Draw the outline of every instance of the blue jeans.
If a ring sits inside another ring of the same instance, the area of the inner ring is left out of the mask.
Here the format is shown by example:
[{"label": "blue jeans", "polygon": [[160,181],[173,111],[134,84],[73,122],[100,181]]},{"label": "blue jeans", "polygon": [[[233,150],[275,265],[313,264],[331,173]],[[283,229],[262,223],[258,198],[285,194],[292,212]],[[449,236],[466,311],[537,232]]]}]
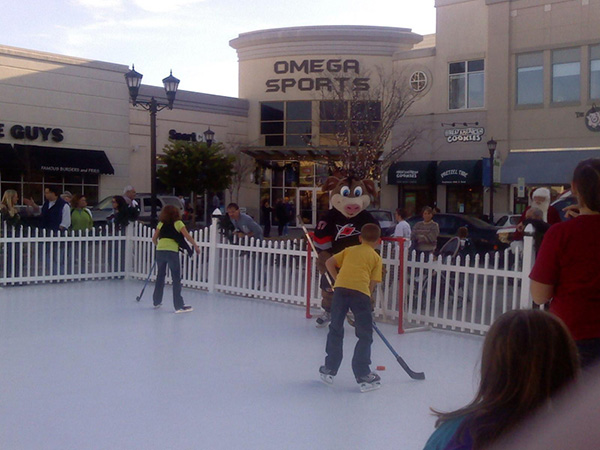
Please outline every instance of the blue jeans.
[{"label": "blue jeans", "polygon": [[373,330],[373,323],[370,297],[365,294],[355,290],[338,287],[334,291],[331,312],[331,320],[327,337],[325,366],[336,373],[342,361],[343,353],[344,321],[349,309],[353,312],[355,320],[355,333],[358,341],[355,347],[352,362],[352,369],[356,378],[370,374],[372,336]]},{"label": "blue jeans", "polygon": [[155,306],[161,304],[162,300],[166,274],[167,265],[171,273],[173,285],[173,302],[175,310],[179,310],[185,305],[181,293],[181,271],[178,251],[158,250],[156,253],[156,259],[158,271],[153,298],[153,302]]}]

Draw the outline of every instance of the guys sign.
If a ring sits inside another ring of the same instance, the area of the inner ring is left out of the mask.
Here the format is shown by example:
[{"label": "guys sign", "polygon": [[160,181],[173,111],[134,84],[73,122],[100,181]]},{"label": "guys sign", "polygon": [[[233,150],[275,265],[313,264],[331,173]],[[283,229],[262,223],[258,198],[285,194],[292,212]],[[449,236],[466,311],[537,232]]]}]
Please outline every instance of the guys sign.
[{"label": "guys sign", "polygon": [[[286,92],[293,89],[301,91],[318,91],[324,89],[331,91],[335,88],[343,91],[350,88],[354,91],[369,91],[369,78],[360,78],[355,76],[360,75],[360,66],[358,61],[353,59],[307,59],[301,61],[291,60],[276,61],[273,67],[274,73],[282,77],[266,80],[266,92]],[[296,73],[313,74],[325,73],[328,77],[307,77],[297,78],[285,77]]]}]

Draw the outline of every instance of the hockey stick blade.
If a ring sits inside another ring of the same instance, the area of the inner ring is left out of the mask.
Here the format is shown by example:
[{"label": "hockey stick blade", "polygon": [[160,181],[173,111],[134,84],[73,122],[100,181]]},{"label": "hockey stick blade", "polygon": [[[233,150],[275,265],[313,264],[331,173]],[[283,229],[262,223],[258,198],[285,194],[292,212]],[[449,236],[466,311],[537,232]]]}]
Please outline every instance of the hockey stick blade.
[{"label": "hockey stick blade", "polygon": [[373,328],[388,348],[396,358],[397,361],[409,376],[411,378],[417,380],[424,380],[426,375],[422,372],[416,372],[411,369],[401,356],[400,357],[373,321]]}]

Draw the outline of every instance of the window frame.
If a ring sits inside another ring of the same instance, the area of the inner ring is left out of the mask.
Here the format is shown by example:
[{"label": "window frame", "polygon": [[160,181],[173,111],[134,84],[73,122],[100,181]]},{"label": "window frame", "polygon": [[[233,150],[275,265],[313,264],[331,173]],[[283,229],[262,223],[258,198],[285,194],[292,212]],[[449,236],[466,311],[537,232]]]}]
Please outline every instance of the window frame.
[{"label": "window frame", "polygon": [[[479,58],[466,60],[452,61],[448,63],[448,110],[452,111],[482,109],[485,108],[485,58]],[[470,106],[475,100],[471,94],[470,84],[474,82],[472,77],[481,75],[482,83],[481,104]],[[462,99],[461,106],[453,105],[453,99],[454,95],[452,95],[453,80],[459,80],[462,79],[460,83],[462,88]],[[481,62],[482,68],[480,69],[474,68],[471,70],[470,66]],[[458,71],[462,63],[465,67]]]},{"label": "window frame", "polygon": [[[551,54],[551,104],[569,104],[580,103],[581,99],[581,82],[582,78],[581,61],[581,47],[569,47],[567,48],[552,49]],[[554,74],[559,65],[566,69],[566,65],[577,64],[578,66],[578,71],[577,96],[573,98],[568,98],[564,100],[556,100],[557,94],[555,88],[557,85],[556,80],[559,78]],[[555,62],[555,59],[564,59],[564,56],[560,57],[558,56],[559,54],[566,55],[569,51],[577,55],[577,61],[570,61],[567,56],[566,61]]]},{"label": "window frame", "polygon": [[[264,137],[264,142],[266,147],[308,147],[312,139],[312,101],[301,100],[295,101],[268,101],[260,102],[260,118],[259,123],[260,131],[260,135]],[[308,107],[309,118],[297,117],[291,113],[290,108],[292,104],[302,104]],[[280,105],[281,117],[269,117],[264,120],[264,111],[263,107],[270,105]],[[299,126],[309,127],[302,132],[298,130],[293,129]],[[295,139],[296,137],[300,137],[299,141]],[[293,120],[288,117],[295,117]]]},{"label": "window frame", "polygon": [[[545,74],[544,59],[544,51],[537,51],[535,52],[529,52],[517,54],[515,56],[515,105],[521,107],[527,107],[544,106],[544,78]],[[541,77],[539,89],[541,94],[541,100],[538,102],[522,102],[519,100],[520,84],[519,80],[520,70],[525,69],[529,69],[530,72],[539,68],[541,68]],[[530,63],[524,62],[521,66],[518,59],[521,57],[528,57],[532,59],[537,58],[541,59],[541,64],[537,65],[533,65]]]}]

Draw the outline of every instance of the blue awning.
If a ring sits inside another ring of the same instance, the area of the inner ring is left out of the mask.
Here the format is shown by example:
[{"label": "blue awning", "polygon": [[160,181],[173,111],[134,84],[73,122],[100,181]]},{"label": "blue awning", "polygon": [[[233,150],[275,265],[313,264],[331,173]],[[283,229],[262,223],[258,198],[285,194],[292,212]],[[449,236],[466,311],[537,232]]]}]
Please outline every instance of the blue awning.
[{"label": "blue awning", "polygon": [[501,169],[501,184],[518,184],[518,178],[524,178],[526,184],[570,184],[574,169],[581,160],[600,157],[600,149],[595,150],[535,151],[516,151],[510,152]]}]

